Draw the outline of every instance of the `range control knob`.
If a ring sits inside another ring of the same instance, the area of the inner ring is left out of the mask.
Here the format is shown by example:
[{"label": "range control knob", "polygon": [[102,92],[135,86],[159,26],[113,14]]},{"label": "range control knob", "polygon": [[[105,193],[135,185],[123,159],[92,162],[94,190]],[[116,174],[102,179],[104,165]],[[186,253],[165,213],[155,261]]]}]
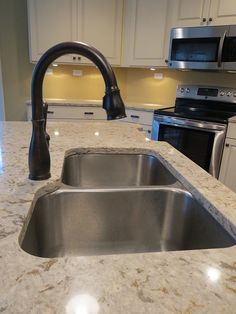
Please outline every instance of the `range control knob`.
[{"label": "range control knob", "polygon": [[224,96],[225,95],[225,91],[223,90],[220,91],[220,96]]},{"label": "range control knob", "polygon": [[184,93],[184,88],[182,88],[184,87],[180,88],[180,92],[183,93]]},{"label": "range control knob", "polygon": [[189,90],[191,89],[187,88],[185,89],[186,93],[189,93],[191,91]]},{"label": "range control knob", "polygon": [[230,91],[228,91],[227,94],[228,97],[232,96],[232,92]]}]

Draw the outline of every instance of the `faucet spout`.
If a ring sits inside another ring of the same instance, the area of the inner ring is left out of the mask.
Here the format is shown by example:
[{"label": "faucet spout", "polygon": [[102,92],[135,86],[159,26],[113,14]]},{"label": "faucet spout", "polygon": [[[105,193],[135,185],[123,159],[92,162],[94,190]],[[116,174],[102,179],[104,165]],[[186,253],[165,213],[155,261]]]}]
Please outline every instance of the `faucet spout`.
[{"label": "faucet spout", "polygon": [[42,180],[47,179],[51,176],[50,171],[50,157],[48,143],[48,136],[46,132],[45,124],[46,116],[43,101],[42,89],[44,76],[49,65],[56,59],[65,54],[79,54],[91,60],[99,69],[103,77],[105,84],[105,94],[103,98],[103,107],[106,111],[108,120],[118,119],[126,117],[124,104],[120,95],[120,91],[117,84],[116,78],[111,66],[100,52],[95,48],[84,43],[78,42],[66,42],[55,45],[44,53],[37,63],[33,72],[31,86],[32,110],[32,123],[33,127],[29,153],[29,178],[32,180]]}]

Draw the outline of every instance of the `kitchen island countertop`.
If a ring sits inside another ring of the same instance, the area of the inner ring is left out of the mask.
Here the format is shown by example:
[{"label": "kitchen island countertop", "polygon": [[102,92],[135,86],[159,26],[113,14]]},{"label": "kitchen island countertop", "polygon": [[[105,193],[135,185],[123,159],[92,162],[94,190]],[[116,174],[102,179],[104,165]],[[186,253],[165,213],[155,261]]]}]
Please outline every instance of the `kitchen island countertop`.
[{"label": "kitchen island countertop", "polygon": [[217,249],[150,253],[52,258],[40,258],[29,255],[20,248],[18,239],[35,193],[38,189],[60,179],[65,150],[73,148],[90,151],[135,152],[151,153],[159,158],[183,184],[232,234],[236,234],[235,228],[231,228],[228,222],[236,225],[236,194],[223,185],[166,143],[149,141],[137,129],[138,125],[122,124],[112,121],[97,122],[83,121],[79,123],[49,122],[47,130],[50,135],[51,171],[52,177],[45,181],[31,181],[27,178],[28,174],[27,158],[31,131],[31,122],[0,122],[0,279],[0,313],[45,313],[86,313],[83,302],[92,302],[95,308],[100,310],[96,313],[163,313],[236,313],[236,246],[222,249]]}]

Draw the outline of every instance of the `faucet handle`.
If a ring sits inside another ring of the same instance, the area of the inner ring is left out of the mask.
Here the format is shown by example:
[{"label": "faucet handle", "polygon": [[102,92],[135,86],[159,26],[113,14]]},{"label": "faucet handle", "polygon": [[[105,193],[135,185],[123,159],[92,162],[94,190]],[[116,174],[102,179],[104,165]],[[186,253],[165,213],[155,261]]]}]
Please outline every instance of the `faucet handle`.
[{"label": "faucet handle", "polygon": [[43,102],[43,117],[45,121],[44,122],[44,127],[45,137],[49,148],[50,135],[49,137],[49,135],[46,131],[47,116],[48,108],[48,104],[47,102]]}]

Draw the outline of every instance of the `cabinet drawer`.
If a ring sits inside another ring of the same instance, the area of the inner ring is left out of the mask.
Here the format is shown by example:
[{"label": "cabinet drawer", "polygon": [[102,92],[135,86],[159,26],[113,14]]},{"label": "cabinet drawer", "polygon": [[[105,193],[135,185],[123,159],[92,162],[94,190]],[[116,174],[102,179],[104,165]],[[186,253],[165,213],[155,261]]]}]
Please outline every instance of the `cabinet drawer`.
[{"label": "cabinet drawer", "polygon": [[71,119],[75,120],[76,119],[80,119],[80,111],[75,107],[71,107],[57,106],[49,105],[48,108],[48,112],[47,117],[49,120],[52,119],[60,119],[64,120]]},{"label": "cabinet drawer", "polygon": [[93,107],[87,107],[83,108],[79,108],[80,112],[80,119],[89,120],[89,119],[102,120],[106,120],[107,118],[105,110],[101,108]]},{"label": "cabinet drawer", "polygon": [[126,113],[127,117],[124,120],[124,121],[134,123],[136,123],[148,125],[152,125],[153,116],[153,112],[142,111],[138,110],[134,110],[126,109]]},{"label": "cabinet drawer", "polygon": [[60,106],[62,107],[56,106],[50,106],[49,104],[48,115],[48,119],[54,119],[75,120],[88,120],[92,119],[99,120],[105,120],[106,118],[106,114],[104,109],[95,107],[78,107]]},{"label": "cabinet drawer", "polygon": [[236,123],[229,123],[227,133],[227,138],[231,138],[236,139]]}]

